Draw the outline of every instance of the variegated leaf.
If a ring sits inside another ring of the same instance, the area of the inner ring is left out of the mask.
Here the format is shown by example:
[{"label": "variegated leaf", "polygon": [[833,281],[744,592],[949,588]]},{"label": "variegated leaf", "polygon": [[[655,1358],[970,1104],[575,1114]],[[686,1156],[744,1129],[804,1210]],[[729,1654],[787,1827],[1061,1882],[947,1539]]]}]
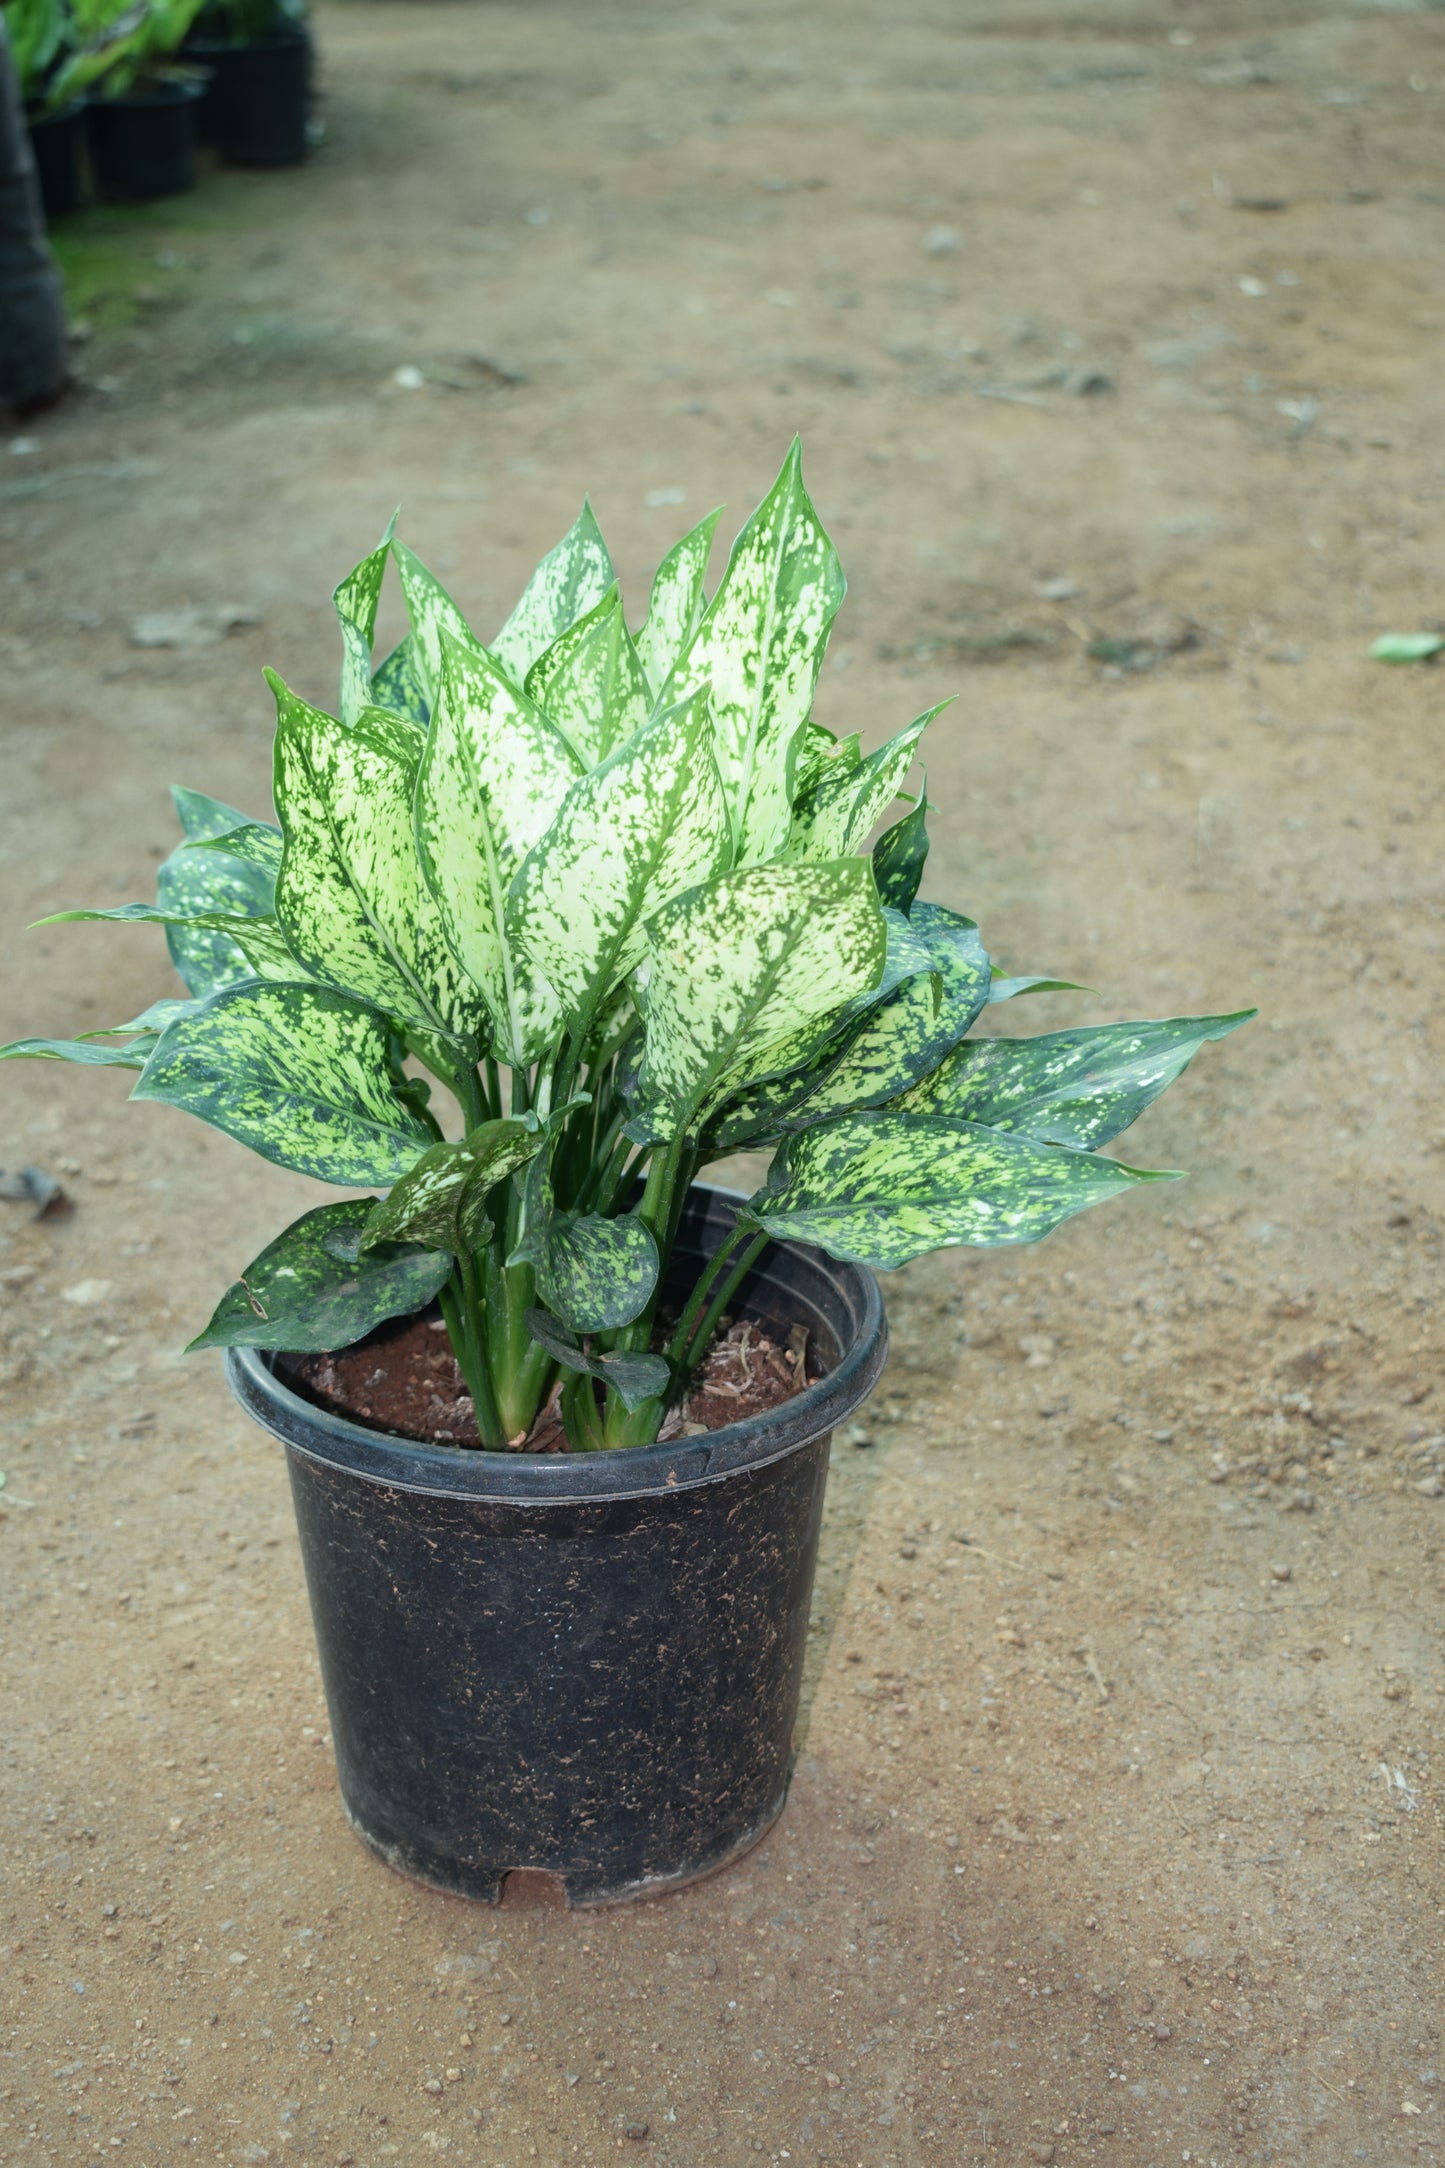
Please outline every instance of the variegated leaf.
[{"label": "variegated leaf", "polygon": [[594,766],[641,728],[653,710],[652,695],[623,617],[620,589],[614,586],[599,604],[544,652],[528,673],[525,691],[561,730],[585,766]]},{"label": "variegated leaf", "polygon": [[686,653],[705,612],[704,577],[720,511],[713,511],[684,536],[663,559],[653,580],[648,615],[637,636],[636,647],[651,687],[660,692],[679,659]]},{"label": "variegated leaf", "polygon": [[263,869],[274,880],[280,868],[283,840],[279,829],[269,824],[244,820],[214,838],[199,838],[183,847],[200,851],[219,851]]},{"label": "variegated leaf", "polygon": [[505,678],[489,655],[447,644],[445,672],[420,770],[415,805],[417,845],[428,885],[439,906],[450,947],[485,998],[495,1026],[495,1051],[502,1062],[525,1067],[554,1039],[563,1015],[557,995],[525,957],[514,954],[506,929],[506,894],[526,854],[548,829],[580,771],[580,763],[547,717]]},{"label": "variegated leaf", "polygon": [[818,780],[797,802],[784,853],[788,859],[813,860],[845,856],[857,850],[900,791],[912,765],[923,731],[946,702],[923,714],[880,749],[850,771]]},{"label": "variegated leaf", "polygon": [[408,635],[392,649],[373,674],[370,687],[370,703],[399,715],[424,732],[429,722],[430,704],[416,661],[416,647],[412,636]]},{"label": "variegated leaf", "polygon": [[976,1122],[1043,1141],[1092,1151],[1122,1132],[1174,1081],[1206,1042],[1223,1039],[1258,1013],[1251,1010],[1228,1015],[1087,1027],[1023,1040],[988,1038],[965,1043],[908,1094],[902,1106],[911,1111]]},{"label": "variegated leaf", "polygon": [[[429,708],[434,709],[439,695],[443,664],[443,644],[446,639],[465,652],[481,652],[481,645],[456,603],[417,557],[401,542],[393,542],[392,547],[412,627],[408,648],[411,668],[420,685]],[[382,665],[384,673],[395,660],[395,654]]]},{"label": "variegated leaf", "polygon": [[180,786],[172,786],[171,795],[186,841],[195,842],[213,840],[228,831],[250,825],[251,817],[209,795]]},{"label": "variegated leaf", "polygon": [[672,702],[708,683],[713,687],[714,749],[732,817],[735,862],[746,865],[772,858],[790,828],[793,744],[810,710],[829,628],[842,601],[845,585],[834,547],[818,521],[802,481],[800,447],[795,440],[776,485],[737,539],[727,570],[690,648],[672,673],[665,698]]},{"label": "variegated leaf", "polygon": [[842,739],[810,717],[795,741],[793,791],[795,803],[800,802],[817,784],[856,770],[862,762],[861,735],[855,732]]},{"label": "variegated leaf", "polygon": [[166,941],[172,964],[192,995],[200,997],[254,975],[253,967],[228,931],[194,923],[205,914],[251,919],[271,916],[274,908],[274,869],[218,851],[204,851],[186,847],[251,825],[245,816],[199,793],[177,790],[173,793],[188,839],[157,869],[158,908],[168,913]]},{"label": "variegated leaf", "polygon": [[280,1349],[295,1353],[339,1351],[355,1343],[386,1319],[423,1310],[447,1280],[453,1262],[449,1253],[391,1242],[357,1256],[354,1246],[373,1202],[363,1198],[329,1204],[310,1210],[263,1250],[221,1300],[208,1325],[190,1344],[187,1352],[214,1346],[247,1346]]},{"label": "variegated leaf", "polygon": [[988,998],[990,1003],[1001,1003],[1027,994],[1060,991],[1091,992],[1095,990],[1076,983],[1043,975],[1009,976],[996,967]]},{"label": "variegated leaf", "polygon": [[1085,1152],[1045,1146],[982,1125],[884,1110],[851,1114],[788,1139],[778,1154],[766,1185],[750,1200],[742,1218],[778,1238],[814,1244],[836,1257],[888,1271],[941,1247],[1018,1245],[1038,1240],[1071,1215],[1139,1183],[1176,1178],[1168,1174],[1139,1171]]},{"label": "variegated leaf", "polygon": [[391,1082],[389,1026],[381,1015],[326,989],[304,985],[251,983],[223,990],[165,1029],[131,1097],[179,1106],[278,1164],[338,1185],[388,1186],[403,1175],[433,1139],[418,1115],[397,1096]]},{"label": "variegated leaf", "polygon": [[855,1110],[890,1103],[938,1065],[968,1032],[986,1003],[990,964],[973,922],[934,905],[916,905],[913,919],[905,922],[907,945],[896,934],[897,916],[889,912],[889,965],[883,998],[870,1001],[859,1018],[832,1035],[826,1047],[801,1070],[756,1087],[725,1109],[709,1140],[718,1152],[772,1139]]},{"label": "variegated leaf", "polygon": [[18,1040],[0,1048],[0,1060],[23,1058],[49,1059],[90,1066],[110,1066],[141,1070],[157,1042],[157,1034],[144,1034],[121,1046],[107,1046],[88,1040],[68,1040],[34,1038]]},{"label": "variegated leaf", "polygon": [[350,725],[371,702],[372,650],[380,595],[395,528],[394,514],[379,545],[339,583],[332,597],[342,634],[343,654],[339,701],[340,720]]},{"label": "variegated leaf", "polygon": [[534,846],[516,876],[508,903],[507,924],[513,947],[525,951],[577,1018],[587,1017],[639,962],[646,951],[645,922],[674,897],[707,879],[727,862],[730,837],[726,805],[708,743],[708,697],[703,693],[656,719],[572,787],[542,839]]},{"label": "variegated leaf", "polygon": [[593,1376],[614,1389],[629,1412],[667,1391],[671,1374],[665,1360],[657,1354],[620,1352],[596,1356],[582,1350],[557,1318],[538,1308],[529,1308],[524,1319],[532,1338],[567,1371]]},{"label": "variegated leaf", "polygon": [[926,778],[914,809],[882,834],[874,845],[871,855],[881,901],[885,906],[907,913],[913,908],[929,850],[926,820],[927,811]]},{"label": "variegated leaf", "polygon": [[504,1119],[483,1123],[460,1141],[435,1144],[417,1160],[386,1197],[373,1205],[362,1238],[363,1251],[376,1243],[404,1239],[459,1254],[479,1248],[489,1237],[487,1201],[491,1189],[539,1153],[544,1135],[536,1120]]},{"label": "variegated leaf", "polygon": [[520,687],[533,664],[562,634],[598,603],[616,578],[607,548],[588,500],[566,536],[541,560],[516,608],[489,647],[504,672]]},{"label": "variegated leaf", "polygon": [[720,876],[668,906],[650,924],[645,1053],[640,1088],[642,1103],[673,1128],[687,1127],[727,1080],[734,1089],[768,1072],[776,1048],[816,1020],[876,986],[884,969],[888,939],[869,864],[860,858],[827,865],[757,867]]},{"label": "variegated leaf", "polygon": [[289,947],[313,974],[423,1031],[471,1039],[486,1031],[481,997],[450,950],[435,901],[423,878],[416,850],[413,807],[420,741],[413,727],[380,709],[361,707],[346,726],[294,696],[273,672],[266,673],[278,701],[273,788],[286,839],[276,890],[276,915]]}]

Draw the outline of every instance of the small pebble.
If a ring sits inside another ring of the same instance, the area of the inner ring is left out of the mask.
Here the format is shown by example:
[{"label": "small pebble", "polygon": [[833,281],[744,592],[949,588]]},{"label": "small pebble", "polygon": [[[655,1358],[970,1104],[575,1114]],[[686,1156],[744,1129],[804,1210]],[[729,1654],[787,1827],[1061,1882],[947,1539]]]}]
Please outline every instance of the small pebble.
[{"label": "small pebble", "polygon": [[1172,2039],[1172,2028],[1165,2024],[1154,2025],[1152,2036],[1156,2042],[1165,2043]]},{"label": "small pebble", "polygon": [[1286,1563],[1275,1563],[1270,1568],[1271,1576],[1275,1581],[1283,1583],[1290,1581],[1292,1574],[1292,1568]]},{"label": "small pebble", "polygon": [[649,2133],[649,2125],[645,2120],[629,2121],[624,2127],[624,2137],[630,2140],[639,2141],[646,2139]]},{"label": "small pebble", "polygon": [[444,2089],[442,2081],[435,2078],[425,2081],[423,2090],[430,2095],[437,2096],[442,2094]]}]

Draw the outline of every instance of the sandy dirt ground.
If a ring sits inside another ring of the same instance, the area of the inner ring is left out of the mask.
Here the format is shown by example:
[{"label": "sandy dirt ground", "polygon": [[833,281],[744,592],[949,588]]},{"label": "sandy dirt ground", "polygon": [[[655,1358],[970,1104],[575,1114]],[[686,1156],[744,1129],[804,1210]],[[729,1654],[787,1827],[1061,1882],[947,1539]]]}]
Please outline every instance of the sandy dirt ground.
[{"label": "sandy dirt ground", "polygon": [[[820,712],[875,739],[955,689],[929,758],[939,816],[927,891],[971,911],[1000,959],[1098,988],[1005,1013],[1015,1029],[1260,1004],[1261,1021],[1206,1055],[1128,1141],[1132,1157],[1192,1175],[1073,1223],[1041,1249],[927,1260],[888,1285],[896,1354],[860,1431],[836,1441],[800,1763],[786,1816],[746,1863],[693,1892],[609,1914],[565,1914],[520,1891],[496,1914],[407,1885],[361,1851],[342,1820],[280,1453],[230,1406],[217,1361],[177,1353],[236,1269],[317,1193],[161,1108],[124,1109],[124,1077],[18,1065],[5,1070],[0,1158],[57,1171],[77,1209],[43,1225],[0,1203],[4,1665],[0,2158],[23,2163],[598,2164],[620,2153],[690,2168],[788,2161],[851,2168],[1429,2161],[1441,2145],[1442,1323],[1441,676],[1370,663],[1370,638],[1441,617],[1445,17],[1409,6],[932,0],[930,5],[360,4],[321,8],[327,142],[305,172],[215,175],[186,202],[86,217],[64,243],[91,391],[2,448],[4,1037],[117,1023],[169,984],[156,936],[104,927],[20,928],[57,906],[143,897],[172,838],[168,781],[267,806],[267,660],[324,700],[338,663],[328,592],[391,513],[487,632],[590,488],[634,600],[672,536],[719,500],[740,516],[767,486],[794,427],[852,581]],[[251,619],[208,646],[136,647],[136,620],[176,609]]]}]

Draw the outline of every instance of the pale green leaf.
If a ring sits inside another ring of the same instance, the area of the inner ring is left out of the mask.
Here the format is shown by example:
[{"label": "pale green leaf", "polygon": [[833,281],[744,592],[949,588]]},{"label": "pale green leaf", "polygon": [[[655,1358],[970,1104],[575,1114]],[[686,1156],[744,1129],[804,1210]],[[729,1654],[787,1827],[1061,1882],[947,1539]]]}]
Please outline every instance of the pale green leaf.
[{"label": "pale green leaf", "polygon": [[157,1042],[155,1034],[147,1034],[121,1046],[107,1046],[88,1040],[69,1040],[34,1038],[18,1040],[0,1048],[0,1060],[23,1058],[48,1059],[98,1067],[111,1066],[140,1071]]},{"label": "pale green leaf", "polygon": [[745,1207],[744,1220],[779,1238],[813,1244],[842,1259],[890,1270],[935,1249],[957,1245],[994,1246],[1036,1242],[1071,1215],[1139,1183],[1172,1179],[1170,1175],[1136,1170],[1090,1153],[1048,1146],[978,1124],[884,1110],[851,1114],[785,1141],[766,1184]]},{"label": "pale green leaf", "polygon": [[673,547],[659,566],[652,585],[648,615],[637,636],[636,648],[651,686],[660,693],[678,660],[686,653],[705,612],[704,577],[720,511],[712,511]]},{"label": "pale green leaf", "polygon": [[[444,639],[467,652],[481,652],[481,645],[454,600],[406,545],[394,540],[391,553],[398,569],[412,629],[408,647],[411,670],[419,682],[429,708],[434,708],[439,695],[443,664]],[[395,654],[382,666],[385,673],[395,661]]]},{"label": "pale green leaf", "polygon": [[995,1004],[1030,994],[1060,991],[1090,992],[1094,990],[1076,983],[1044,975],[1009,976],[997,970],[990,984],[988,1002]]},{"label": "pale green leaf", "polygon": [[282,837],[279,829],[267,823],[244,821],[215,838],[206,838],[187,843],[182,848],[198,851],[220,852],[258,867],[270,875],[273,882],[279,870],[282,853]]},{"label": "pale green leaf", "polygon": [[517,1118],[485,1122],[460,1141],[434,1144],[373,1208],[361,1241],[364,1250],[379,1242],[405,1239],[460,1254],[480,1247],[489,1235],[487,1199],[494,1186],[534,1157],[544,1142],[540,1126]]},{"label": "pale green leaf", "polygon": [[649,961],[645,1001],[646,1037],[640,1096],[674,1129],[687,1126],[727,1079],[734,1089],[769,1072],[769,1056],[792,1035],[877,985],[884,969],[888,935],[867,860],[847,859],[829,865],[763,866],[722,875],[666,907],[648,927]]},{"label": "pale green leaf", "polygon": [[362,707],[347,726],[294,696],[274,673],[266,673],[277,698],[274,792],[286,839],[276,890],[276,916],[290,950],[317,976],[423,1031],[473,1038],[485,1028],[481,997],[453,955],[417,856],[413,809],[421,739],[410,725],[380,709]]},{"label": "pale green leaf", "polygon": [[800,448],[795,440],[777,483],[737,539],[725,574],[690,648],[672,673],[666,696],[672,702],[708,683],[712,686],[715,752],[732,818],[735,862],[748,865],[771,858],[787,837],[791,815],[791,768],[795,740],[810,711],[829,629],[842,601],[845,583],[834,547],[818,521],[802,481]]},{"label": "pale green leaf", "polygon": [[623,617],[620,589],[614,586],[596,607],[560,636],[538,659],[526,676],[526,693],[560,729],[585,765],[594,766],[645,724],[653,709],[652,695]]},{"label": "pale green leaf", "polygon": [[900,791],[914,760],[923,731],[947,703],[942,703],[922,715],[880,749],[843,774],[824,776],[797,800],[784,854],[789,859],[812,860],[842,857],[858,849]]},{"label": "pale green leaf", "polygon": [[1258,1013],[1251,1009],[1226,1016],[1173,1019],[1082,1028],[1022,1040],[989,1038],[964,1043],[905,1097],[901,1110],[977,1122],[1046,1142],[1093,1150],[1122,1132],[1172,1083],[1206,1042],[1223,1039]]},{"label": "pale green leaf", "polygon": [[340,717],[347,725],[355,721],[364,707],[371,704],[372,652],[379,601],[395,529],[394,514],[380,543],[337,586],[332,597],[344,641],[339,700]]},{"label": "pale green leaf", "polygon": [[447,1280],[452,1262],[450,1255],[410,1244],[386,1243],[358,1257],[354,1244],[371,1208],[371,1199],[362,1198],[325,1205],[307,1212],[264,1249],[220,1301],[207,1327],[190,1343],[187,1352],[214,1346],[253,1346],[297,1352],[335,1352],[354,1344],[386,1319],[423,1310]]},{"label": "pale green leaf", "polygon": [[1371,658],[1396,665],[1431,660],[1445,648],[1445,634],[1432,632],[1410,634],[1386,633],[1376,638],[1370,649]]},{"label": "pale green leaf", "polygon": [[531,1337],[566,1370],[592,1376],[615,1389],[628,1412],[665,1393],[671,1381],[668,1365],[660,1355],[622,1352],[596,1356],[583,1351],[559,1321],[540,1308],[528,1308],[524,1318]]},{"label": "pale green leaf", "polygon": [[544,1050],[558,1031],[562,1013],[558,997],[525,958],[514,954],[506,932],[506,892],[528,852],[547,831],[581,769],[575,756],[547,717],[505,678],[489,655],[448,644],[446,672],[435,709],[418,780],[415,809],[417,842],[426,879],[439,907],[451,950],[483,993],[494,1021],[498,1059],[522,1067]]},{"label": "pale green leaf", "polygon": [[670,900],[708,878],[727,862],[730,837],[726,805],[709,746],[707,695],[703,693],[652,721],[595,769],[575,782],[542,839],[532,849],[515,878],[508,904],[507,923],[513,947],[525,951],[574,1014],[586,1017],[640,961],[646,950],[645,922]]},{"label": "pale green leaf", "polygon": [[600,600],[615,580],[612,563],[589,502],[584,501],[583,511],[569,532],[540,562],[516,608],[489,647],[500,667],[520,687],[532,665],[560,636]]},{"label": "pale green leaf", "polygon": [[381,1015],[326,989],[307,985],[251,983],[223,990],[164,1031],[131,1097],[176,1105],[235,1138],[269,1161],[338,1185],[388,1186],[400,1178],[433,1139],[418,1115],[399,1099],[391,1083],[389,1025]]}]

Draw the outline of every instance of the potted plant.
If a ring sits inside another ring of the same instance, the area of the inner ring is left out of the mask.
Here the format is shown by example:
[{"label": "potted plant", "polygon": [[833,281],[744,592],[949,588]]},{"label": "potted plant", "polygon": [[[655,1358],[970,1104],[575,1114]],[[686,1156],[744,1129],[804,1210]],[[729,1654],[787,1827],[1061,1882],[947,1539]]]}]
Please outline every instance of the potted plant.
[{"label": "potted plant", "polygon": [[[1026,1039],[968,1035],[991,1005],[1060,981],[1001,976],[971,920],[917,894],[928,846],[925,797],[865,847],[903,787],[935,708],[870,755],[813,719],[814,686],[844,580],[804,489],[797,445],[705,602],[713,513],[665,557],[635,637],[590,507],[545,560],[489,646],[392,530],[335,590],[345,653],[337,715],[322,712],[273,675],[277,827],[187,790],[176,793],[185,839],[161,870],[158,901],[60,916],[163,923],[185,990],[112,1032],[3,1050],[138,1070],[132,1097],[190,1110],[277,1163],[358,1194],[309,1210],[248,1265],[191,1345],[224,1348],[240,1400],[287,1448],[347,1812],[379,1854],[439,1887],[494,1899],[511,1868],[552,1871],[575,1903],[624,1897],[708,1872],[757,1839],[784,1803],[830,1430],[863,1399],[882,1367],[886,1332],[873,1274],[945,1245],[1033,1242],[1082,1207],[1156,1179],[1099,1152],[1237,1015],[1091,1027]],[[707,1163],[744,1147],[773,1150],[769,1176],[746,1200],[698,1185]],[[398,569],[412,631],[377,665],[371,648],[385,567]],[[730,1362],[709,1403],[693,1379]]]},{"label": "potted plant", "polygon": [[228,164],[264,167],[299,164],[307,155],[313,53],[304,0],[210,0],[197,18],[186,41],[185,52],[211,72],[199,116],[201,140],[215,145]]},{"label": "potted plant", "polygon": [[89,144],[95,184],[100,195],[117,200],[145,200],[188,190],[195,185],[195,108],[205,86],[205,73],[176,59],[201,0],[72,0],[73,49],[58,71],[54,90],[57,98],[86,94]]},{"label": "potted plant", "polygon": [[10,0],[5,12],[5,26],[17,70],[45,216],[50,221],[79,209],[84,195],[85,104],[82,98],[72,93],[56,96],[55,82],[67,48],[69,14],[64,0]]}]

